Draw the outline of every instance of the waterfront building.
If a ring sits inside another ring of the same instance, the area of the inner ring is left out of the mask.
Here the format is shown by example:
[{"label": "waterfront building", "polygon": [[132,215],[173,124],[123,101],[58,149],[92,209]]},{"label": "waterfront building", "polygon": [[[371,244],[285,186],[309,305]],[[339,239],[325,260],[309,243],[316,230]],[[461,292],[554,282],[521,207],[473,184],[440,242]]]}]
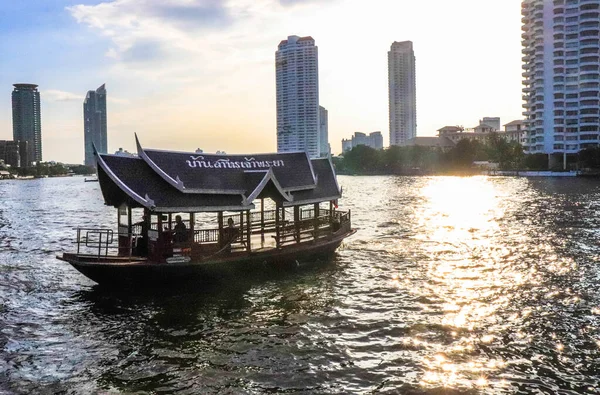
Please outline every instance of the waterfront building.
[{"label": "waterfront building", "polygon": [[289,36],[286,40],[281,41],[276,52],[276,94],[277,116],[277,152],[285,152],[306,151],[312,159],[319,157],[322,151],[321,147],[319,113],[318,49],[312,37]]},{"label": "waterfront building", "polygon": [[328,139],[328,111],[323,107],[319,105],[319,127],[320,149],[320,157],[328,157],[330,153],[330,147]]},{"label": "waterfront building", "polygon": [[21,167],[21,161],[22,155],[25,159],[27,155],[27,142],[24,141],[0,140],[0,158],[5,164],[15,168]]},{"label": "waterfront building", "polygon": [[14,88],[12,95],[12,110],[13,132],[13,141],[26,141],[27,143],[25,155],[21,155],[21,167],[30,167],[33,163],[42,161],[41,113],[40,102],[40,95],[36,84],[21,83],[13,84]]},{"label": "waterfront building", "polygon": [[499,136],[509,142],[517,142],[524,147],[528,145],[527,135],[527,131],[525,127],[525,121],[521,120],[516,120],[504,125],[504,131],[498,133]]},{"label": "waterfront building", "polygon": [[87,166],[95,166],[94,151],[94,145],[99,153],[107,153],[107,120],[106,97],[107,93],[105,88],[105,83],[94,91],[90,90],[87,94],[83,104],[84,122],[84,164]]},{"label": "waterfront building", "polygon": [[432,148],[437,148],[443,151],[448,151],[456,145],[452,140],[445,136],[419,136],[408,140],[402,145],[407,146],[418,146]]},{"label": "waterfront building", "polygon": [[499,117],[483,117],[483,119],[479,121],[480,126],[481,125],[486,125],[493,131],[500,131],[501,129],[501,122]]},{"label": "waterfront building", "polygon": [[389,101],[389,119],[390,145],[401,145],[408,140],[416,137],[416,129],[417,125],[416,118],[416,83],[415,58],[412,41],[405,41],[403,42],[394,42],[388,54]]},{"label": "waterfront building", "polygon": [[[130,151],[124,150],[124,149],[120,147],[118,151],[115,152],[115,155],[120,156],[133,157],[137,157],[137,155],[129,152]],[[197,150],[196,153],[198,153]]]},{"label": "waterfront building", "polygon": [[481,124],[473,128],[466,129],[461,126],[446,126],[438,130],[437,130],[439,138],[445,138],[449,140],[456,145],[460,140],[467,139],[473,141],[477,141],[485,143],[489,137],[491,132],[492,132],[492,128],[487,125]]},{"label": "waterfront building", "polygon": [[508,142],[517,142],[524,146],[527,144],[527,133],[525,120],[516,120],[504,125],[504,130],[497,130],[496,127],[483,122],[487,119],[480,120],[479,125],[473,128],[466,129],[461,126],[445,126],[437,131],[439,137],[445,137],[454,144],[461,140],[466,139],[473,141],[478,141],[485,144],[493,132],[500,138]]},{"label": "waterfront building", "polygon": [[574,154],[584,148],[597,146],[599,142],[600,112],[600,69],[600,36],[600,0],[526,0],[522,2],[523,90],[525,124],[528,132],[527,151],[531,153],[544,153],[549,155],[550,164],[563,158],[566,164],[566,154]]},{"label": "waterfront building", "polygon": [[379,150],[383,149],[383,139],[382,135],[380,131],[370,133],[369,135],[364,134],[366,133],[357,132],[349,139],[342,139],[342,151],[346,152],[351,150],[359,145],[363,145]]}]

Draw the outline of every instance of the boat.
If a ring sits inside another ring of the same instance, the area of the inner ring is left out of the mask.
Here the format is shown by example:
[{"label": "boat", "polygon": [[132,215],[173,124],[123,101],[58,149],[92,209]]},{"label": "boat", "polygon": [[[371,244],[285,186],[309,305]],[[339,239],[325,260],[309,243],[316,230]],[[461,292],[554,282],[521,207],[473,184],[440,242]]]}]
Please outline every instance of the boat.
[{"label": "boat", "polygon": [[263,268],[282,268],[294,267],[304,262],[314,262],[326,260],[333,255],[344,239],[357,232],[351,225],[351,212],[339,210],[337,205],[342,193],[330,158],[312,159],[304,152],[241,155],[211,154],[160,150],[143,148],[135,135],[138,156],[123,156],[95,153],[98,177],[105,204],[117,209],[116,230],[108,228],[77,228],[76,251],[64,253],[57,258],[70,264],[85,276],[102,285],[135,285],[177,283],[220,276],[224,273],[252,273]]},{"label": "boat", "polygon": [[99,182],[98,178],[84,178],[84,182]]}]

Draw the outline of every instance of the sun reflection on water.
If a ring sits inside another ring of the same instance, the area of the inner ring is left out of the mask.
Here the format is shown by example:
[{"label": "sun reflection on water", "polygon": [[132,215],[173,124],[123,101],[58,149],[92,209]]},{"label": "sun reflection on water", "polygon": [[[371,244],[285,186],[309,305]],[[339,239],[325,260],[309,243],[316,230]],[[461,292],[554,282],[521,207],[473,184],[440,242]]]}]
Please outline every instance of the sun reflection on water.
[{"label": "sun reflection on water", "polygon": [[[497,270],[502,261],[511,256],[511,250],[497,236],[502,225],[499,220],[505,216],[504,193],[497,185],[484,177],[460,178],[432,178],[423,190],[422,197],[426,200],[418,216],[424,248],[428,249],[430,258],[427,263],[427,273],[431,280],[429,289],[418,290],[425,294],[437,296],[442,302],[440,324],[452,329],[455,340],[450,344],[441,343],[436,345],[439,352],[432,357],[425,358],[424,363],[427,368],[420,384],[425,387],[454,387],[458,385],[473,388],[485,388],[492,385],[491,375],[506,367],[507,361],[473,355],[475,348],[481,345],[494,343],[496,335],[485,331],[491,323],[498,324],[497,311],[509,303],[510,299],[505,290],[509,288],[522,286],[534,280],[525,273],[518,272],[508,266],[502,270]],[[565,266],[565,262],[557,263],[556,271]]]}]

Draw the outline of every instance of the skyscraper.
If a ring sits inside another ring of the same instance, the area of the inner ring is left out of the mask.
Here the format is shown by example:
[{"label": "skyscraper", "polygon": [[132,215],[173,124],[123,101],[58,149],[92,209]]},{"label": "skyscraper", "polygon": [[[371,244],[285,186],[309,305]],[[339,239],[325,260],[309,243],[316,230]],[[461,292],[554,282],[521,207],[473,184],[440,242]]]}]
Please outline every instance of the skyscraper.
[{"label": "skyscraper", "polygon": [[84,164],[87,166],[95,166],[93,151],[94,144],[99,153],[107,153],[107,122],[106,99],[106,93],[105,84],[104,84],[94,91],[90,90],[87,94],[83,104],[84,120],[84,143],[85,157]]},{"label": "skyscraper", "polygon": [[330,147],[328,139],[328,111],[323,107],[319,105],[319,128],[320,150],[320,157],[327,157],[330,152]]},{"label": "skyscraper", "polygon": [[574,154],[584,148],[597,146],[599,142],[600,112],[600,36],[600,0],[524,0],[522,4],[523,84],[524,114],[528,137],[525,149],[531,153],[548,153],[551,163],[558,163],[569,154]]},{"label": "skyscraper", "polygon": [[416,86],[415,57],[413,49],[413,43],[410,41],[395,42],[391,45],[391,49],[388,53],[389,98],[389,111],[390,145],[401,145],[409,139],[416,137]]},{"label": "skyscraper", "polygon": [[14,89],[12,93],[13,140],[27,142],[27,150],[25,158],[21,157],[21,167],[28,167],[32,165],[32,162],[42,162],[41,121],[40,96],[37,89],[38,85],[34,84],[19,83],[13,85]]},{"label": "skyscraper", "polygon": [[306,151],[312,157],[318,157],[321,153],[319,133],[319,94],[318,71],[318,50],[312,37],[289,36],[287,40],[281,41],[276,52],[276,91],[277,113],[277,152]]}]

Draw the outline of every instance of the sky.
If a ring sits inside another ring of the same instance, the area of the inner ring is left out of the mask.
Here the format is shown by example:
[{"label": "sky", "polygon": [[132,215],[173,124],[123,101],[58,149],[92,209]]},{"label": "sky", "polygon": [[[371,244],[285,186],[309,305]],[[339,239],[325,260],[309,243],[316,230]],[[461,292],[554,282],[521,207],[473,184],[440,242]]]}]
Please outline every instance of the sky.
[{"label": "sky", "polygon": [[43,160],[83,163],[83,102],[86,92],[106,83],[108,98],[108,144],[110,153],[121,148],[135,152],[135,132],[144,147],[190,151],[200,148],[206,152],[251,153],[276,152],[275,52],[279,42],[290,35],[313,36],[319,49],[319,76],[320,104],[329,110],[329,140],[334,154],[341,153],[341,140],[357,132],[382,131],[385,146],[389,141],[387,52],[394,41],[413,40],[416,59],[417,91],[417,136],[432,136],[444,125],[476,126],[483,116],[499,116],[503,124],[522,118],[520,0],[204,0],[13,0],[0,1],[0,139],[12,140],[11,99],[12,83],[38,83],[41,96]]}]

